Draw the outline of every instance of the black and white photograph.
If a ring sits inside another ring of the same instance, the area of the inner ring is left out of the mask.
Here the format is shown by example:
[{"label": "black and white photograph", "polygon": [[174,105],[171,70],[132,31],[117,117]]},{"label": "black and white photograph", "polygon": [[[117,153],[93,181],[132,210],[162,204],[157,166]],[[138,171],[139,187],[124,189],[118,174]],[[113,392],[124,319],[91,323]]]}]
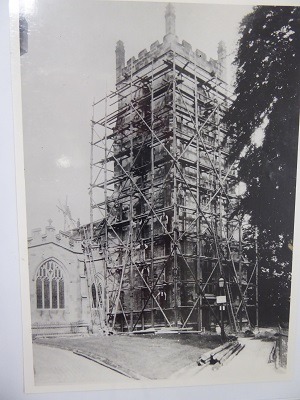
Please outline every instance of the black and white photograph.
[{"label": "black and white photograph", "polygon": [[75,0],[21,0],[19,11],[19,26],[23,145],[25,193],[21,193],[24,209],[26,252],[21,265],[23,314],[25,389],[28,393],[60,390],[173,387],[282,381],[290,379],[293,352],[291,300],[298,290],[292,287],[295,265],[293,261],[300,93],[300,7],[296,5],[257,5],[174,2]]}]

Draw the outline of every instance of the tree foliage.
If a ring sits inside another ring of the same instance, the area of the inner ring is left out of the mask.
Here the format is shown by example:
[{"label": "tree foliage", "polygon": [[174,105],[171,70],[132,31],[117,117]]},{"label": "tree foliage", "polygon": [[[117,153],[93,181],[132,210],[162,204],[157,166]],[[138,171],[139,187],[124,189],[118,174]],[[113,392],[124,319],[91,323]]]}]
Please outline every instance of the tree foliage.
[{"label": "tree foliage", "polygon": [[[284,245],[284,241],[271,241],[264,232],[259,234],[257,238],[258,250],[258,254],[256,254],[256,245],[255,241],[256,235],[256,228],[250,225],[244,232],[244,250],[247,257],[254,264],[257,258],[259,265],[259,285],[258,289],[259,313],[259,320],[260,324],[276,324],[279,322],[287,322],[289,318],[290,290],[291,278],[291,264],[290,260],[291,252],[290,248]],[[253,305],[255,301],[254,287],[249,297]],[[255,317],[252,312],[252,322],[255,323]]]},{"label": "tree foliage", "polygon": [[[224,120],[229,129],[228,136],[233,144],[228,161],[238,160],[239,179],[247,184],[247,189],[241,200],[238,212],[250,215],[250,223],[259,229],[259,243],[263,277],[265,288],[272,302],[279,294],[280,284],[288,287],[290,274],[292,252],[289,248],[293,238],[295,196],[300,92],[300,7],[258,6],[242,20],[240,27],[240,36],[235,63],[237,70],[235,90],[236,96]],[[261,144],[257,139],[259,128],[263,132]]]}]

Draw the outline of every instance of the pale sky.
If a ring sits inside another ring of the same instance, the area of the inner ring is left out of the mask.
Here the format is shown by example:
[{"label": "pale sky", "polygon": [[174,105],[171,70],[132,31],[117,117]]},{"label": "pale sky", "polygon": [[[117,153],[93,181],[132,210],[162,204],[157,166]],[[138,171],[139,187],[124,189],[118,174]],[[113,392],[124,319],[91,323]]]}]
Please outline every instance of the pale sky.
[{"label": "pale sky", "polygon": [[[126,60],[133,56],[137,57],[139,52],[157,40],[162,41],[165,33],[164,16],[166,3],[126,2],[105,2],[97,0],[24,0],[27,7],[26,16],[29,26],[28,53],[21,57],[25,167],[28,230],[39,227],[45,227],[49,218],[53,219],[53,225],[58,229],[63,229],[63,216],[57,209],[58,201],[65,202],[66,196],[74,219],[80,218],[81,223],[89,222],[89,202],[90,124],[93,101],[104,97],[107,85],[108,90],[114,90],[115,76],[115,44],[119,39],[125,43]],[[179,41],[184,40],[190,42],[194,50],[198,48],[206,53],[208,57],[217,58],[217,45],[220,40],[224,40],[229,54],[235,50],[239,23],[243,16],[251,11],[251,7],[238,5],[188,4],[176,3],[176,31]],[[227,59],[232,62],[232,56]]]}]

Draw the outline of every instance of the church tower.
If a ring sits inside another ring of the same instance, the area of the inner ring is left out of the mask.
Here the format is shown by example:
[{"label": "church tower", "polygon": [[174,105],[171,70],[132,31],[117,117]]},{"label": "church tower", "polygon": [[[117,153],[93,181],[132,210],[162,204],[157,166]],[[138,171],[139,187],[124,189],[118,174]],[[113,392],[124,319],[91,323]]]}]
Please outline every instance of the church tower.
[{"label": "church tower", "polygon": [[[95,249],[94,259],[98,260],[97,268],[104,280],[105,291],[102,302],[110,328],[122,331],[163,327],[198,330],[208,329],[220,323],[220,306],[217,299],[226,297],[225,320],[232,330],[237,330],[243,324],[251,324],[248,309],[253,306],[245,301],[247,289],[253,284],[249,280],[249,266],[243,257],[240,220],[229,217],[237,199],[235,193],[236,171],[226,164],[228,148],[222,145],[226,132],[222,119],[228,105],[225,65],[226,49],[221,41],[217,50],[218,59],[209,59],[200,49],[193,50],[191,44],[185,41],[179,42],[176,34],[174,5],[168,3],[165,15],[165,35],[162,42],[155,42],[125,63],[124,43],[118,41],[116,51],[116,91],[110,97],[118,107],[110,111],[106,106],[105,115],[93,123],[102,129],[103,137],[92,136],[93,163],[95,171],[91,187]],[[96,145],[103,144],[102,158],[96,159]],[[219,282],[225,282],[221,288]]]}]

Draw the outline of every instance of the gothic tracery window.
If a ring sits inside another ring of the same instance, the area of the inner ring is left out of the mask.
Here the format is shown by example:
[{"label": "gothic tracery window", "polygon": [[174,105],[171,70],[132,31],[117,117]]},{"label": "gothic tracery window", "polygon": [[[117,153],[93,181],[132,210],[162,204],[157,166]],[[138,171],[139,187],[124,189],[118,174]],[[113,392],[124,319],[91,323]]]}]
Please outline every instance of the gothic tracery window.
[{"label": "gothic tracery window", "polygon": [[36,291],[37,309],[63,309],[65,305],[64,276],[61,267],[53,260],[47,261],[39,268],[36,279]]},{"label": "gothic tracery window", "polygon": [[[102,291],[102,287],[98,277],[96,275],[96,283],[93,283],[91,288],[92,294],[92,308],[95,308],[102,307],[102,295],[103,297]],[[96,292],[96,288],[97,286],[97,290]]]}]

